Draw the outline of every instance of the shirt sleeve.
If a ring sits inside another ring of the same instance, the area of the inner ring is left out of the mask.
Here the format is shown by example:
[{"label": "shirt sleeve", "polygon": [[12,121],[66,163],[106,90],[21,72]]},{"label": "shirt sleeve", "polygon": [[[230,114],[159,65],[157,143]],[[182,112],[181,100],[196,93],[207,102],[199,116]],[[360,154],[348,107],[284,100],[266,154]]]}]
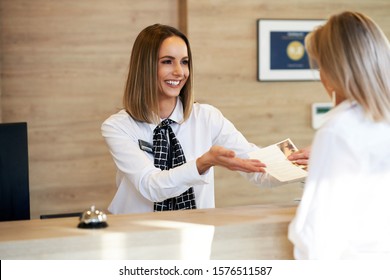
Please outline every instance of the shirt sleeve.
[{"label": "shirt sleeve", "polygon": [[[233,123],[226,119],[223,115],[218,109],[213,107],[214,109],[214,115],[212,119],[214,128],[213,130],[215,134],[213,137],[214,141],[214,145],[219,145],[232,150],[236,152],[237,157],[244,158],[249,158],[248,153],[260,148],[254,144],[249,142],[241,132],[237,130]],[[251,173],[239,172],[240,174],[252,183],[259,187],[273,187],[284,184],[276,179],[267,173]]]},{"label": "shirt sleeve", "polygon": [[194,160],[172,169],[162,171],[154,166],[153,160],[153,156],[148,154],[140,149],[138,145],[138,138],[136,134],[129,129],[129,125],[123,126],[111,120],[103,123],[101,128],[103,136],[107,144],[114,161],[119,172],[123,174],[128,182],[133,186],[147,199],[154,202],[162,201],[169,198],[177,196],[184,192],[192,186],[199,184],[204,184],[208,182],[208,174],[200,175],[197,170],[196,163]]}]

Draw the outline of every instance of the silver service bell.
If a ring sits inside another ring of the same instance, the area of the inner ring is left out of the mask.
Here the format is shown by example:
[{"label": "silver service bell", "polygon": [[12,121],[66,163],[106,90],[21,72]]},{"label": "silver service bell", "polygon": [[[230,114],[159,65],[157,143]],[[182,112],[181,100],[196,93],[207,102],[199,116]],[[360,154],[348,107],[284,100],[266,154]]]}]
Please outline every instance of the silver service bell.
[{"label": "silver service bell", "polygon": [[94,205],[91,208],[83,212],[80,218],[80,223],[78,224],[78,228],[104,228],[108,226],[107,221],[107,216],[103,211],[96,209]]}]

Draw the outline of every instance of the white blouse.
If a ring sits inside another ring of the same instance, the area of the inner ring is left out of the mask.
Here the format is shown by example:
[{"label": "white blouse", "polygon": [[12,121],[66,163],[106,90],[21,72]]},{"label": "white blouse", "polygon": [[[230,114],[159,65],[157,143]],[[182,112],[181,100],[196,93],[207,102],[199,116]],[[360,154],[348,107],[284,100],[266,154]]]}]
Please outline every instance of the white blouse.
[{"label": "white blouse", "polygon": [[362,108],[355,103],[344,101],[328,113],[328,120],[318,131],[313,142],[308,174],[302,198],[295,217],[289,227],[289,239],[294,243],[294,254],[296,259],[333,259],[390,258],[390,123],[374,122],[365,115]]},{"label": "white blouse", "polygon": [[[222,113],[213,106],[195,103],[191,114],[188,120],[180,124],[183,119],[183,110],[182,103],[178,100],[176,107],[170,118],[178,123],[171,124],[173,130],[183,149],[186,159],[186,163],[173,169],[162,171],[154,166],[153,155],[140,149],[138,142],[139,139],[152,144],[153,132],[156,125],[135,121],[123,110],[109,117],[102,125],[102,134],[108,146],[117,168],[117,174],[116,178],[117,192],[109,207],[110,212],[116,214],[138,212],[152,212],[154,202],[164,200],[181,194],[192,186],[194,189],[197,208],[214,208],[214,171],[212,167],[206,174],[199,175],[196,165],[196,159],[206,152],[214,145],[219,145],[235,151],[237,156],[246,158],[248,153],[259,148],[253,144],[249,143],[230,121],[223,117]],[[253,173],[247,178],[255,183],[263,186],[276,185],[277,181],[266,174],[260,173]]]}]

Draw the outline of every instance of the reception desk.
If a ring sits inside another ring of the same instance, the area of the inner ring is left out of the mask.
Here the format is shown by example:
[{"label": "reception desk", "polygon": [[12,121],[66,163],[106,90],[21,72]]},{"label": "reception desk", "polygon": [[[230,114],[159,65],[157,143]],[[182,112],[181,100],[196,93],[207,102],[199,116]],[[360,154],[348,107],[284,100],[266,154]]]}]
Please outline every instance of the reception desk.
[{"label": "reception desk", "polygon": [[287,237],[288,225],[295,213],[296,205],[254,205],[236,207],[139,214],[119,215],[108,215],[108,227],[100,229],[78,229],[79,217],[5,222],[0,222],[0,259],[4,260],[11,259],[59,259],[88,259],[92,260],[103,259],[141,260],[164,259],[174,260],[195,259],[203,260],[212,259],[226,260],[253,259],[293,259],[293,248]]}]

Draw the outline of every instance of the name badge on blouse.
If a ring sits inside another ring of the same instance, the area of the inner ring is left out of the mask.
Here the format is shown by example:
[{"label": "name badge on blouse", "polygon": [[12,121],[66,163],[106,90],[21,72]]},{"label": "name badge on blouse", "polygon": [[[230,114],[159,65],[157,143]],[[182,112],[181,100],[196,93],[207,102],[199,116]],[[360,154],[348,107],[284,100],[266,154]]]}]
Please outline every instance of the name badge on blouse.
[{"label": "name badge on blouse", "polygon": [[138,141],[140,149],[146,152],[153,154],[153,145],[147,142],[140,139]]}]

